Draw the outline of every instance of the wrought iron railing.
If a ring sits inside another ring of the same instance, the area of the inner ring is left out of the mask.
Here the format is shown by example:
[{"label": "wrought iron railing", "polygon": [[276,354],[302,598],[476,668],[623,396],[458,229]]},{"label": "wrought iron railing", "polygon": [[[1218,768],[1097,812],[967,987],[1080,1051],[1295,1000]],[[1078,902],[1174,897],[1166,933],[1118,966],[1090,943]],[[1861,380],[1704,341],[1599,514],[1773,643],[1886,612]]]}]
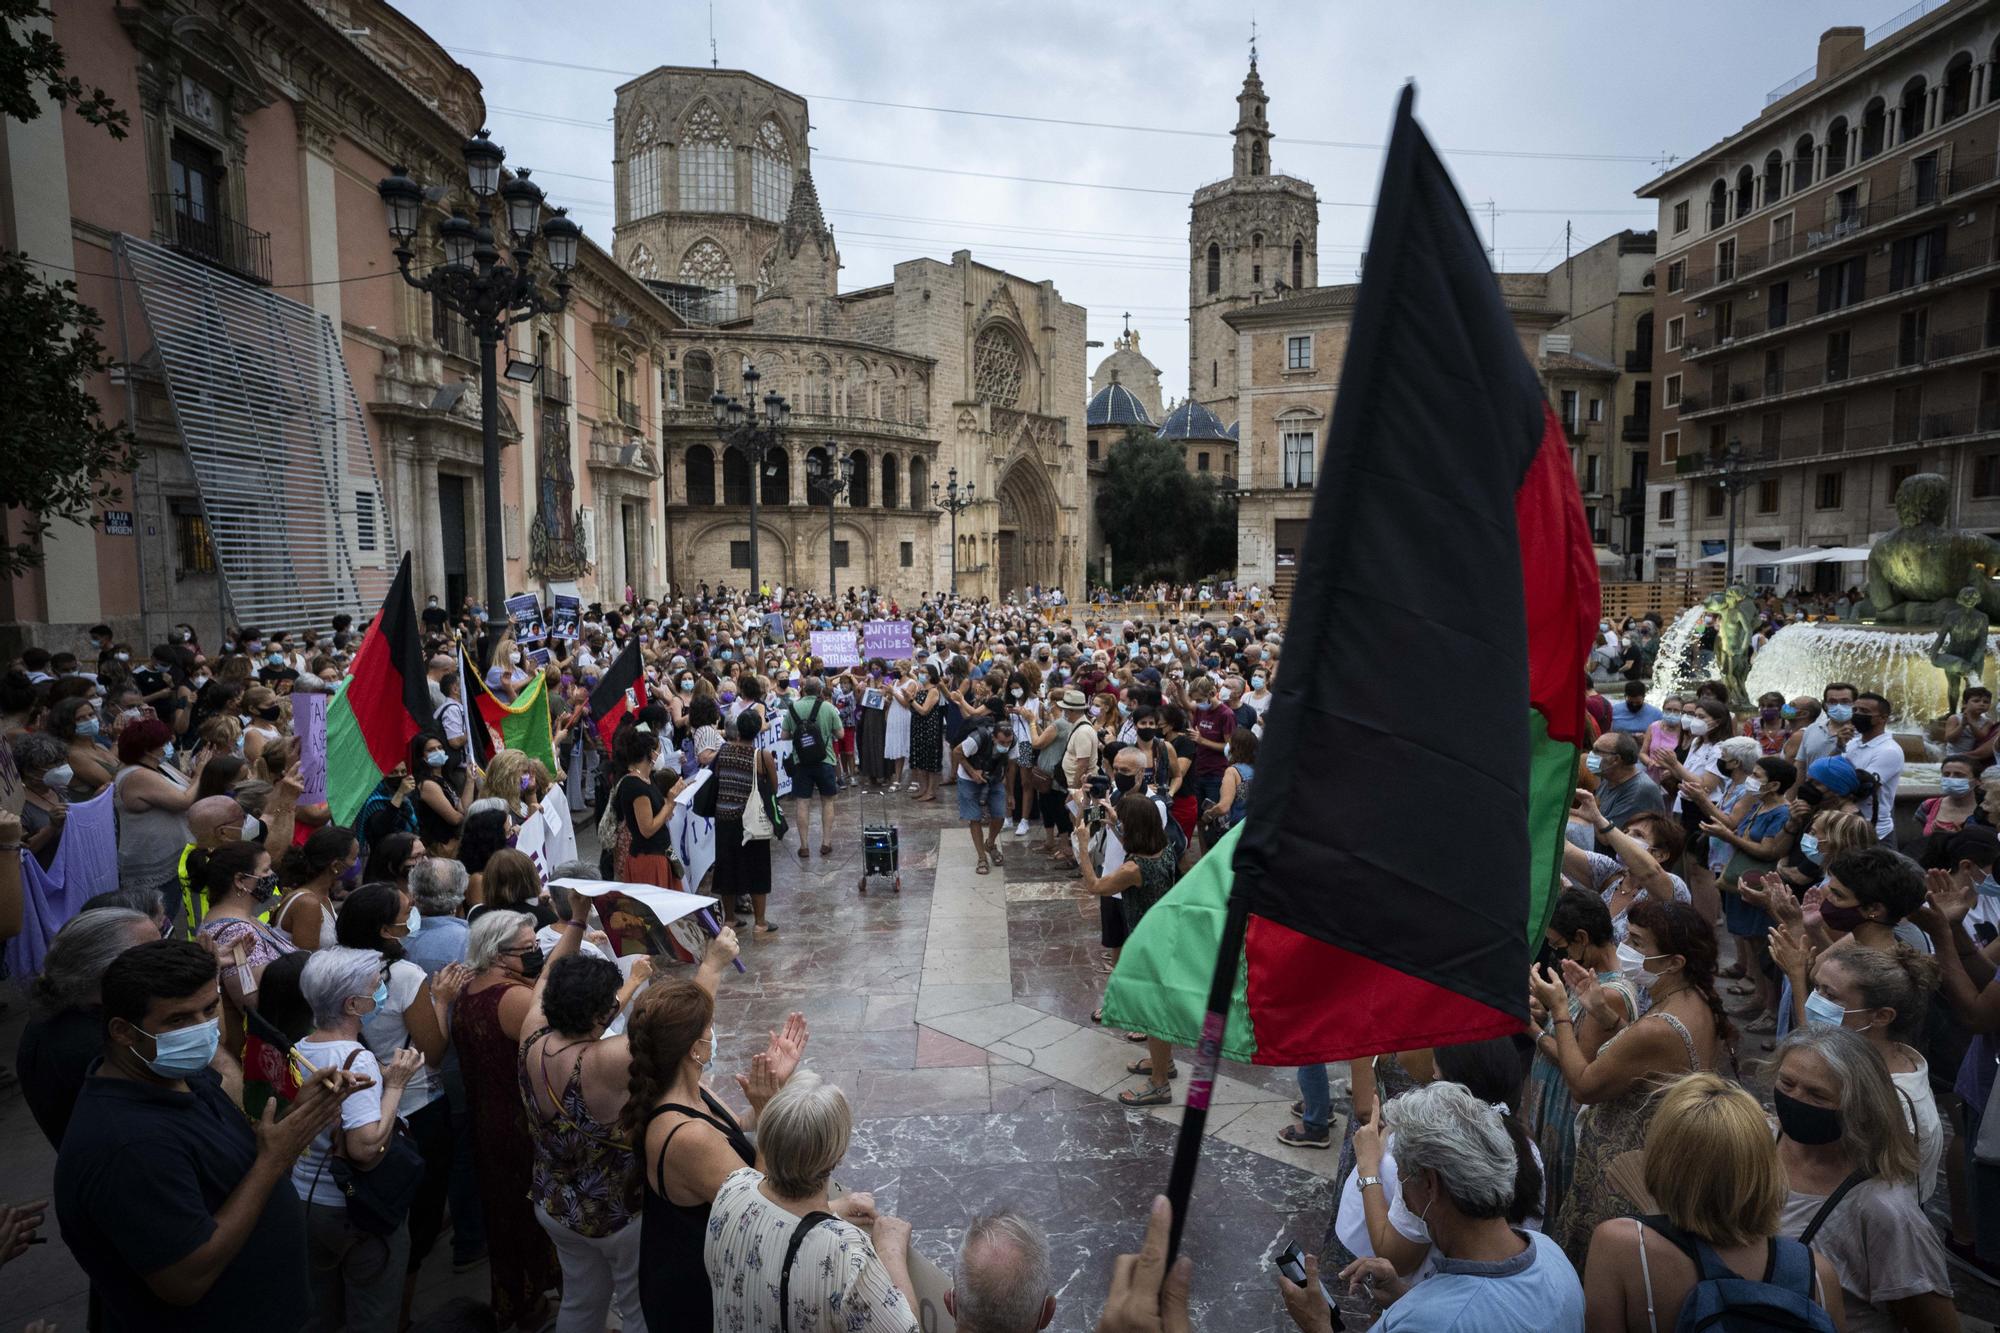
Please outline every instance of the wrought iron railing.
[{"label": "wrought iron railing", "polygon": [[186,194],[158,193],[152,195],[155,227],[164,244],[183,254],[267,287],[272,282],[270,236],[226,217],[210,216],[194,217]]}]

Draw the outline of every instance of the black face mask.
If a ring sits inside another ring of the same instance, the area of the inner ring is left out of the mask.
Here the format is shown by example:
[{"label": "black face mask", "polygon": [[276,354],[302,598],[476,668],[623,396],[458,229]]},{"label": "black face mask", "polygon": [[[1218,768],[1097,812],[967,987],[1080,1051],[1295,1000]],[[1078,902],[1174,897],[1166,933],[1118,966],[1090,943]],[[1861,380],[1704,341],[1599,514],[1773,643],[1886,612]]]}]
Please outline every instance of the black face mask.
[{"label": "black face mask", "polygon": [[1116,789],[1121,795],[1130,793],[1137,784],[1137,778],[1133,775],[1126,773],[1116,773],[1114,777],[1114,784]]},{"label": "black face mask", "polygon": [[545,957],[538,947],[523,955],[519,955],[523,976],[531,980],[537,978],[542,971],[545,963]]},{"label": "black face mask", "polygon": [[1810,1104],[1789,1096],[1780,1089],[1773,1089],[1773,1102],[1782,1132],[1786,1137],[1803,1146],[1820,1146],[1836,1142],[1841,1138],[1843,1130],[1841,1112],[1836,1108],[1826,1108]]}]

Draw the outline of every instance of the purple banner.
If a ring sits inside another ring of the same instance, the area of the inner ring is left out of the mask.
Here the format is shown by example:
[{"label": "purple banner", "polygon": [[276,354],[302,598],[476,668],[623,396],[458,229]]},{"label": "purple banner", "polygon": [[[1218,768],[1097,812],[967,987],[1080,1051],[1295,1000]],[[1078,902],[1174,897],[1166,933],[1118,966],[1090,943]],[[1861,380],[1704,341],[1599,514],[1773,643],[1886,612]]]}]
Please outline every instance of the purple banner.
[{"label": "purple banner", "polygon": [[292,695],[292,730],[301,740],[301,766],[304,788],[300,798],[301,804],[318,804],[326,801],[327,773],[327,695],[315,692],[300,692],[295,690]]},{"label": "purple banner", "polygon": [[911,622],[904,620],[874,620],[863,623],[863,656],[869,658],[878,658],[890,662],[912,659],[915,654]]},{"label": "purple banner", "polygon": [[812,630],[810,634],[810,653],[820,659],[826,668],[839,669],[859,665],[862,659],[857,646],[857,636],[853,630]]}]

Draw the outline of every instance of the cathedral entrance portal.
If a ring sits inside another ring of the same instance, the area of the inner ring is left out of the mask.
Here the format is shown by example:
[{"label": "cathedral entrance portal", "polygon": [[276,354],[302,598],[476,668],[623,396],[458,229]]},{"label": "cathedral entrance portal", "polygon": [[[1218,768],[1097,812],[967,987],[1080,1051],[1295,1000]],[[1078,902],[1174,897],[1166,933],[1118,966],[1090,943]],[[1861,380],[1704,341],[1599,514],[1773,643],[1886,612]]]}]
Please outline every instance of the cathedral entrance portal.
[{"label": "cathedral entrance portal", "polygon": [[1031,457],[1017,461],[1003,474],[998,491],[999,511],[996,558],[999,596],[1023,594],[1033,584],[1046,589],[1058,580],[1060,567],[1060,528],[1056,497],[1044,469]]}]

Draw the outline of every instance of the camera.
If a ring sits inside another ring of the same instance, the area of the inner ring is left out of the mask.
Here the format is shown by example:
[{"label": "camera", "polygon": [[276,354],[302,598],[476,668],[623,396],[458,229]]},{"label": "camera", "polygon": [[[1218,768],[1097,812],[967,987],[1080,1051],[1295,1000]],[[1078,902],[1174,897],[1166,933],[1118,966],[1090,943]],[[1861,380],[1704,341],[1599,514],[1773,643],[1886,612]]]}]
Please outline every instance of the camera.
[{"label": "camera", "polygon": [[1094,799],[1102,799],[1109,794],[1111,782],[1109,775],[1095,774],[1087,777],[1087,790],[1090,797]]}]

